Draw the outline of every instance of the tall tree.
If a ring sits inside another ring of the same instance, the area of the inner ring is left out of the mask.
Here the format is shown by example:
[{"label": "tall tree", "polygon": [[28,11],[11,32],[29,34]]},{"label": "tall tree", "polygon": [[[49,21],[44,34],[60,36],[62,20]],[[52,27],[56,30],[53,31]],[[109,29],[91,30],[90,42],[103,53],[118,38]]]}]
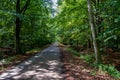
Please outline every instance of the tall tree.
[{"label": "tall tree", "polygon": [[16,53],[21,53],[20,42],[20,28],[21,22],[20,15],[23,14],[24,15],[26,10],[27,10],[28,5],[29,7],[30,1],[31,0],[27,0],[25,4],[22,9],[20,9],[21,5],[20,7],[20,0],[17,0],[16,5],[16,16],[17,14],[16,18],[16,22],[14,23],[16,23],[15,32],[15,43],[16,49]]},{"label": "tall tree", "polygon": [[15,39],[16,43],[15,42],[16,46],[15,44],[16,47],[16,53],[21,53],[20,50],[20,35],[19,37],[20,33],[20,17],[17,15],[20,14],[20,0],[17,0],[16,5],[16,15],[17,13],[16,20],[16,24],[15,31],[15,35],[16,41]]},{"label": "tall tree", "polygon": [[89,17],[89,18],[91,29],[93,41],[94,51],[95,53],[96,63],[99,63],[100,61],[100,57],[99,50],[97,44],[96,36],[95,25],[93,13],[92,5],[91,0],[87,0],[88,7]]}]

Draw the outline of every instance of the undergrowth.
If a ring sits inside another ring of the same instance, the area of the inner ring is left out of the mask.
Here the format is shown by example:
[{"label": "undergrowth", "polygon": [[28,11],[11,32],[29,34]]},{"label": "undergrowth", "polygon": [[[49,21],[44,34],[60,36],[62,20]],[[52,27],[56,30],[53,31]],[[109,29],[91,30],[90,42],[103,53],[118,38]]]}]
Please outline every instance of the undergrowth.
[{"label": "undergrowth", "polygon": [[95,64],[95,62],[94,55],[92,54],[81,54],[78,52],[70,48],[67,48],[67,51],[71,52],[73,55],[78,56],[82,59],[84,59],[89,65],[94,67],[98,69],[100,72],[101,70],[106,73],[107,73],[113,77],[117,79],[120,79],[120,73],[114,66],[109,64],[110,65],[104,64]]}]

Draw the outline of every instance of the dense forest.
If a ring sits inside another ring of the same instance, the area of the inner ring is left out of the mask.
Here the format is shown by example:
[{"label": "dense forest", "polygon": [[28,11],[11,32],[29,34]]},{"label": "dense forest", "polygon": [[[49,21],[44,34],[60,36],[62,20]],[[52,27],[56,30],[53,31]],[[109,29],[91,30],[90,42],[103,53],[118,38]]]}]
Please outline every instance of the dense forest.
[{"label": "dense forest", "polygon": [[[94,66],[104,64],[109,65],[109,64],[117,69],[113,70],[109,71],[107,71],[111,73],[116,72],[112,75],[119,77],[120,77],[120,73],[116,70],[120,70],[120,58],[119,60],[120,54],[120,0],[0,0],[0,59],[2,62],[2,60],[10,57],[16,55],[25,55],[27,51],[38,48],[41,48],[46,45],[57,41],[57,42],[61,43],[74,50],[78,52],[88,53],[87,54],[87,60],[91,61],[91,58],[89,60],[89,57],[93,57]],[[55,6],[54,1],[58,1],[57,2]],[[103,65],[101,66],[106,70]]]},{"label": "dense forest", "polygon": [[54,33],[52,33],[52,32],[49,25],[50,17],[52,9],[50,8],[51,6],[51,2],[46,2],[43,0],[28,0],[24,1],[16,0],[2,0],[0,3],[0,21],[1,19],[0,24],[0,43],[1,48],[11,48],[12,50],[13,51],[18,54],[25,53],[25,51],[29,50],[33,48],[42,46],[51,42],[52,40],[51,36],[52,37],[54,37]]}]

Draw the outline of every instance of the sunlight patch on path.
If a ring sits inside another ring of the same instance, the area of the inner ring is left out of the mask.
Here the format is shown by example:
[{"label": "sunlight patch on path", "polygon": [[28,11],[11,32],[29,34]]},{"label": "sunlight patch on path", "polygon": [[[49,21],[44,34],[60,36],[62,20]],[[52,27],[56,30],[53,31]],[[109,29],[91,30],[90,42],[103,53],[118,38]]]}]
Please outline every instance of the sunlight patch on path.
[{"label": "sunlight patch on path", "polygon": [[10,70],[9,70],[4,73],[0,75],[0,80],[64,80],[62,74],[61,76],[62,70],[61,68],[62,64],[60,61],[60,55],[61,57],[59,49],[57,46],[57,43],[56,43],[46,49],[42,51],[43,52],[37,54],[26,61],[25,61],[19,65]]}]

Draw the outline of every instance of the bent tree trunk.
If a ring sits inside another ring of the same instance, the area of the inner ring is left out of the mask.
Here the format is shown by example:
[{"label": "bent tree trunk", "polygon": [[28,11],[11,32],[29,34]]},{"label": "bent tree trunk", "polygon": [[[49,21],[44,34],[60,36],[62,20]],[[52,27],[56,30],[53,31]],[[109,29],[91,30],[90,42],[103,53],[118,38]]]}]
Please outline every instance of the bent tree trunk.
[{"label": "bent tree trunk", "polygon": [[96,36],[95,26],[93,12],[92,7],[91,0],[87,0],[88,8],[89,18],[91,29],[93,41],[94,50],[95,54],[96,63],[102,62],[101,61],[100,58],[101,60],[99,50],[97,45]]}]

